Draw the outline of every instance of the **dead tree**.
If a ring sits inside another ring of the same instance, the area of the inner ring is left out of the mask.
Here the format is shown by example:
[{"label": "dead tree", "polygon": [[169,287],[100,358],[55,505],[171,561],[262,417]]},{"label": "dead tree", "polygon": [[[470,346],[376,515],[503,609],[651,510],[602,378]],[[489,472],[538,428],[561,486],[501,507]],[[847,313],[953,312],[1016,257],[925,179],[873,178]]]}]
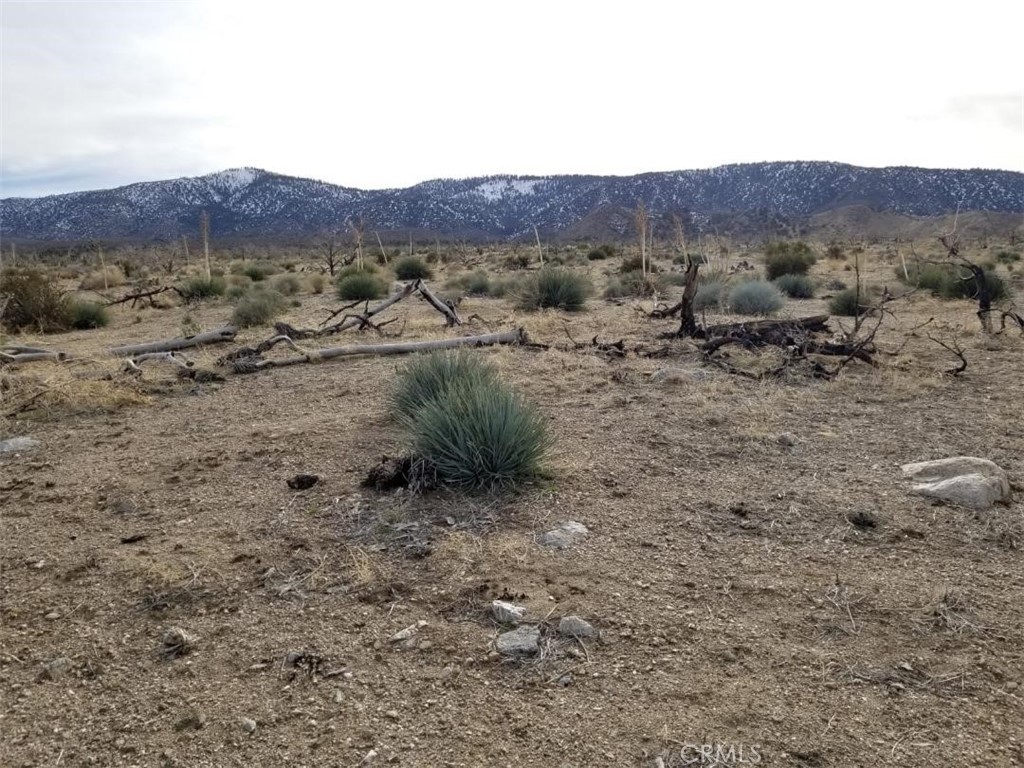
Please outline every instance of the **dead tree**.
[{"label": "dead tree", "polygon": [[958,240],[955,234],[955,223],[954,228],[950,233],[942,235],[938,238],[940,243],[947,249],[948,257],[957,264],[970,271],[970,276],[961,279],[973,280],[979,307],[977,312],[983,331],[987,334],[991,334],[993,329],[991,320],[992,304],[992,292],[985,271],[979,266],[968,259],[961,253]]}]

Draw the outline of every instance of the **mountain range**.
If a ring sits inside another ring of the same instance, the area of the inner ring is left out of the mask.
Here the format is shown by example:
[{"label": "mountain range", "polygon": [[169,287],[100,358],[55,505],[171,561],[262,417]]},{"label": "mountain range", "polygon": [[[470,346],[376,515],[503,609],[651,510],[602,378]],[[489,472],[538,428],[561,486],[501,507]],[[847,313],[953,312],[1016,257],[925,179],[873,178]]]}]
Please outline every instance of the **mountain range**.
[{"label": "mountain range", "polygon": [[0,199],[0,230],[5,240],[77,241],[88,239],[160,240],[196,234],[201,211],[209,213],[212,237],[305,237],[349,229],[354,221],[379,233],[425,236],[452,236],[467,239],[512,239],[533,235],[534,226],[546,237],[583,238],[623,236],[630,231],[635,208],[641,200],[658,226],[668,228],[668,214],[681,214],[689,229],[735,234],[768,234],[795,230],[838,212],[841,222],[878,214],[917,217],[941,216],[958,210],[990,212],[1003,225],[1018,228],[1024,212],[1024,174],[1012,171],[931,169],[908,167],[868,168],[829,162],[769,162],[720,166],[710,169],[647,173],[633,176],[495,176],[427,181],[404,189],[362,190],[250,168],[233,169],[202,176],[133,184],[119,188],[30,198]]}]

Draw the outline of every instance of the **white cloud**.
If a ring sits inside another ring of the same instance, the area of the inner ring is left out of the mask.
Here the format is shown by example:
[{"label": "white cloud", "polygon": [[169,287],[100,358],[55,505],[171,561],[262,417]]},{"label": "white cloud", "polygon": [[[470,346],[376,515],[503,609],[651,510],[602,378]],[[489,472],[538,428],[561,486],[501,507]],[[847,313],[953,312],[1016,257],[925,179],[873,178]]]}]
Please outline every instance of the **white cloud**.
[{"label": "white cloud", "polygon": [[349,4],[228,2],[7,2],[2,2],[2,194],[35,194],[124,183],[248,165],[360,187],[405,186],[428,178],[496,173],[630,173],[775,159],[829,159],[869,165],[1024,168],[1021,118],[1024,94],[1016,37],[1024,12],[1004,2],[826,4],[805,2],[690,4],[636,0],[628,5],[572,2],[547,3],[407,2]]}]

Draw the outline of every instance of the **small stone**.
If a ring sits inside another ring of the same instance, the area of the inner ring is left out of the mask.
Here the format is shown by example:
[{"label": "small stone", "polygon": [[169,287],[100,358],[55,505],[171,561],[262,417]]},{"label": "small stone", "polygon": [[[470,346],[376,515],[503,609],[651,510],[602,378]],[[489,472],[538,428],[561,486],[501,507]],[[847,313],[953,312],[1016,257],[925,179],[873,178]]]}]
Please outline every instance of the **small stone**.
[{"label": "small stone", "polygon": [[51,611],[44,616],[45,620],[53,621],[57,620],[61,618],[61,614],[56,611]]},{"label": "small stone", "polygon": [[257,728],[257,724],[255,720],[248,718],[241,718],[240,723],[242,728],[246,733],[251,734],[255,732]]},{"label": "small stone", "polygon": [[339,689],[334,692],[333,700],[335,704],[341,704],[345,701],[345,697],[343,692]]},{"label": "small stone", "polygon": [[426,620],[420,620],[415,624],[407,627],[395,633],[389,638],[389,642],[394,643],[406,642],[412,639],[423,627],[427,626]]},{"label": "small stone", "polygon": [[319,475],[307,474],[299,474],[286,481],[289,488],[296,490],[306,490],[312,487],[318,483],[320,479]]},{"label": "small stone", "polygon": [[164,631],[161,640],[162,645],[161,651],[166,658],[173,658],[185,655],[191,652],[194,648],[197,639],[179,627],[171,627]]},{"label": "small stone", "polygon": [[1012,496],[1007,473],[992,461],[983,458],[964,456],[944,459],[906,464],[901,467],[904,477],[915,483],[913,491],[920,495],[975,509],[986,509],[998,502],[1008,502]]},{"label": "small stone", "polygon": [[13,453],[32,449],[39,445],[39,441],[30,437],[15,437],[0,441],[0,454]]},{"label": "small stone", "polygon": [[561,549],[567,548],[581,540],[589,532],[586,526],[576,521],[566,521],[557,527],[539,536],[537,542],[543,546]]},{"label": "small stone", "polygon": [[501,653],[507,655],[533,655],[539,651],[540,629],[533,626],[523,626],[511,631],[500,634],[496,641],[496,649]]},{"label": "small stone", "polygon": [[67,657],[58,657],[46,663],[37,675],[37,680],[44,681],[49,680],[53,681],[58,680],[66,676],[73,669],[73,663],[71,659]]},{"label": "small stone", "polygon": [[782,433],[777,438],[777,443],[783,447],[792,447],[796,445],[797,441],[795,436],[790,433]]},{"label": "small stone", "polygon": [[559,623],[558,633],[565,636],[582,638],[583,637],[592,637],[598,634],[596,629],[586,621],[579,617],[574,615],[563,616]]},{"label": "small stone", "polygon": [[173,726],[176,731],[195,730],[199,730],[206,724],[206,717],[202,712],[197,709],[193,709],[179,719]]},{"label": "small stone", "polygon": [[385,713],[388,718],[392,720],[398,720],[400,716],[398,711],[394,709],[390,709]]},{"label": "small stone", "polygon": [[501,624],[505,624],[516,625],[522,620],[525,614],[526,608],[509,602],[498,600],[494,600],[491,605],[491,612],[494,619]]}]

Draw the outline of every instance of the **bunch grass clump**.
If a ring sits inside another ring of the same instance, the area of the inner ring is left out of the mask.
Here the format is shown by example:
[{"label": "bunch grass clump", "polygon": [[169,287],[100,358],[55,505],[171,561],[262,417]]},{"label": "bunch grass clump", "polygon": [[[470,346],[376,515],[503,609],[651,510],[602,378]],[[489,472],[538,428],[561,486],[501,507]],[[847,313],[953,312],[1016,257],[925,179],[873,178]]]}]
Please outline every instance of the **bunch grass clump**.
[{"label": "bunch grass clump", "polygon": [[272,263],[263,261],[237,262],[230,267],[233,274],[239,274],[247,276],[254,282],[260,282],[277,273],[278,269]]},{"label": "bunch grass clump", "polygon": [[814,298],[815,292],[815,286],[813,281],[808,276],[799,274],[787,274],[776,278],[773,282],[780,291],[791,298],[798,299],[809,299]]},{"label": "bunch grass clump", "polygon": [[[952,300],[977,298],[978,291],[976,282],[970,271],[955,264],[926,264],[922,263],[911,266],[905,274],[901,266],[896,268],[897,277],[908,284],[927,291],[940,298]],[[984,269],[984,278],[992,299],[997,300],[1005,298],[1008,294],[1006,284],[998,274],[991,269]]]},{"label": "bunch grass clump", "polygon": [[433,272],[429,265],[420,257],[408,256],[397,260],[394,265],[394,269],[397,279],[407,281],[421,279],[428,279],[433,277]]},{"label": "bunch grass clump", "polygon": [[542,416],[525,398],[505,385],[492,365],[467,351],[433,353],[416,358],[400,370],[391,399],[393,413],[408,432],[410,447],[414,460],[425,462],[439,483],[472,491],[492,492],[510,489],[536,476],[552,444]]},{"label": "bunch grass clump", "polygon": [[340,276],[337,283],[337,294],[340,299],[346,301],[356,301],[376,299],[383,296],[387,287],[384,280],[369,270],[361,270]]},{"label": "bunch grass clump", "polygon": [[292,296],[301,292],[302,288],[302,283],[298,275],[291,273],[287,273],[278,275],[271,280],[271,285],[274,291],[284,296]]},{"label": "bunch grass clump", "polygon": [[273,290],[253,288],[239,299],[233,311],[231,320],[233,325],[244,328],[265,325],[278,316],[285,306],[285,299],[281,294]]},{"label": "bunch grass clump", "polygon": [[546,267],[522,280],[518,287],[518,305],[521,309],[534,310],[549,308],[559,309],[571,312],[583,310],[587,298],[592,294],[592,287],[588,279],[584,276],[559,267]]},{"label": "bunch grass clump", "polygon": [[766,251],[765,273],[768,280],[773,280],[786,274],[806,274],[810,268],[816,261],[813,251],[807,244],[801,241],[781,241],[767,244]]},{"label": "bunch grass clump", "polygon": [[694,296],[694,307],[695,311],[704,311],[721,309],[726,304],[727,294],[727,285],[725,281],[721,280],[712,280],[708,281],[701,281]]},{"label": "bunch grass clump", "polygon": [[729,309],[734,313],[743,315],[764,316],[770,316],[777,312],[783,305],[784,301],[781,292],[771,283],[759,280],[750,280],[737,285],[729,292],[728,303]]},{"label": "bunch grass clump", "polygon": [[93,291],[102,290],[123,285],[126,280],[126,275],[119,266],[112,265],[89,273],[81,280],[80,289]]},{"label": "bunch grass clump", "polygon": [[223,295],[226,290],[226,284],[223,278],[215,276],[208,278],[204,275],[199,275],[188,278],[176,287],[185,302],[194,302]]},{"label": "bunch grass clump", "polygon": [[110,321],[109,312],[104,305],[89,301],[72,301],[69,306],[69,321],[72,328],[79,329],[94,329],[107,326]]},{"label": "bunch grass clump", "polygon": [[858,295],[858,291],[854,288],[847,288],[838,292],[830,299],[828,307],[830,314],[843,317],[856,317],[865,313],[870,308],[865,302],[863,295]]}]

